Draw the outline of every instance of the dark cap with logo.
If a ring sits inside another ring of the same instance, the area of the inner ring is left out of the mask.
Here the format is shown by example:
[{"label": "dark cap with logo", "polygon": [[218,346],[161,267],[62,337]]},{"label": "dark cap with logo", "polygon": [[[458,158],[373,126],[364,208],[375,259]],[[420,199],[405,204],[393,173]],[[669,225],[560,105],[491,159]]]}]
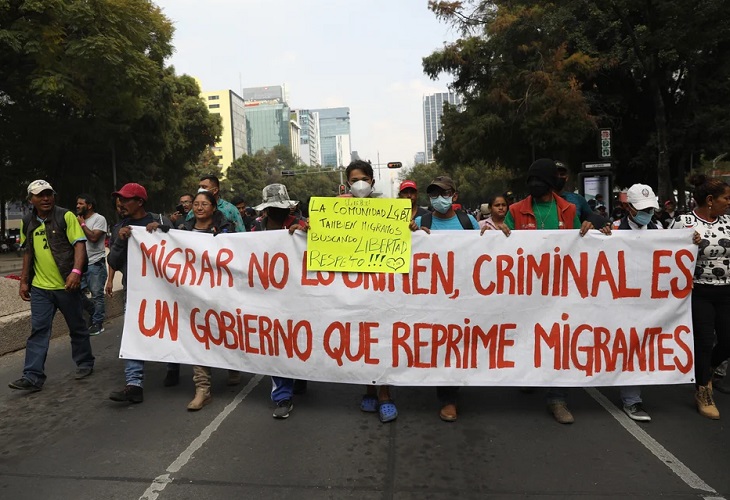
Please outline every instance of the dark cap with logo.
[{"label": "dark cap with logo", "polygon": [[427,188],[427,193],[435,190],[436,189],[441,189],[447,191],[456,191],[456,187],[453,180],[447,176],[439,176],[432,181]]}]

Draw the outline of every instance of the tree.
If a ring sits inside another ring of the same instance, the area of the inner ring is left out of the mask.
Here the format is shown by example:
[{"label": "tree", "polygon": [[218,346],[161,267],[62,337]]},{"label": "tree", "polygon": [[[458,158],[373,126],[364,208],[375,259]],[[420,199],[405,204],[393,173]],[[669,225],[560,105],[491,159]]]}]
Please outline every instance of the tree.
[{"label": "tree", "polygon": [[233,195],[242,195],[249,205],[254,206],[260,203],[263,188],[268,184],[281,183],[287,186],[287,190],[292,198],[301,201],[305,201],[312,196],[333,196],[338,193],[339,179],[339,171],[330,169],[311,168],[301,167],[286,146],[277,146],[269,151],[259,151],[253,155],[244,155],[234,161],[227,171],[227,177],[231,184],[231,191]]},{"label": "tree", "polygon": [[723,114],[727,115],[730,92],[730,63],[724,55],[730,43],[730,27],[723,21],[729,17],[730,7],[725,1],[709,0],[689,4],[676,0],[650,0],[638,3],[625,0],[597,3],[586,0],[557,0],[550,3],[499,0],[495,1],[429,2],[436,15],[460,28],[463,38],[424,59],[424,69],[431,77],[445,71],[455,76],[453,88],[466,96],[466,111],[458,116],[452,111],[445,113],[443,136],[436,157],[447,164],[465,163],[473,159],[500,160],[509,168],[529,164],[524,153],[535,146],[537,156],[559,157],[574,165],[596,158],[595,134],[588,133],[598,125],[614,127],[614,155],[618,182],[624,186],[639,181],[658,185],[659,196],[667,199],[675,188],[682,194],[684,174],[694,158],[726,149],[730,138]]},{"label": "tree", "polygon": [[67,205],[80,190],[96,193],[100,203],[111,211],[110,201],[102,196],[130,180],[146,185],[154,204],[166,204],[167,188],[176,188],[187,163],[194,161],[203,149],[214,142],[221,132],[219,119],[211,117],[199,96],[200,90],[192,78],[175,76],[174,68],[165,67],[164,60],[172,54],[173,25],[150,0],[43,0],[0,0],[0,150],[7,168],[3,170],[0,194],[12,198],[23,196],[23,186],[32,179],[42,177],[51,181]]}]

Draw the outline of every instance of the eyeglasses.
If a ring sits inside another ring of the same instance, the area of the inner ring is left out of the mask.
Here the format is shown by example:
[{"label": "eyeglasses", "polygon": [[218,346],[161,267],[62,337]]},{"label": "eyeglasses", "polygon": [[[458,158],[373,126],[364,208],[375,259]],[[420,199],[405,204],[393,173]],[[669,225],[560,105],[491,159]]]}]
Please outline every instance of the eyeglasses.
[{"label": "eyeglasses", "polygon": [[206,208],[212,206],[212,204],[208,202],[196,202],[194,203],[193,204],[193,208]]},{"label": "eyeglasses", "polygon": [[428,193],[429,200],[430,199],[435,199],[442,196],[449,197],[453,196],[454,192],[450,190],[448,191],[443,191]]}]

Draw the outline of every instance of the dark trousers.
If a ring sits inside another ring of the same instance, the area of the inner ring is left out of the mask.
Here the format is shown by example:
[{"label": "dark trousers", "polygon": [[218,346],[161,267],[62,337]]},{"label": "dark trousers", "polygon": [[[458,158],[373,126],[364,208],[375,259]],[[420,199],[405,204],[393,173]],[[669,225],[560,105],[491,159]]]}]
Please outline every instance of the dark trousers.
[{"label": "dark trousers", "polygon": [[705,386],[710,382],[713,369],[730,356],[730,285],[709,285],[695,284],[692,295],[692,314],[693,324],[696,386]]},{"label": "dark trousers", "polygon": [[53,319],[57,310],[61,311],[66,321],[71,339],[72,357],[78,368],[93,368],[94,362],[88,331],[82,312],[82,300],[80,291],[68,292],[64,290],[46,290],[31,286],[31,334],[27,341],[23,377],[38,387],[42,386],[46,379],[44,368],[50,341]]},{"label": "dark trousers", "polygon": [[444,406],[450,404],[456,405],[459,388],[458,386],[437,386],[437,396],[440,402]]}]

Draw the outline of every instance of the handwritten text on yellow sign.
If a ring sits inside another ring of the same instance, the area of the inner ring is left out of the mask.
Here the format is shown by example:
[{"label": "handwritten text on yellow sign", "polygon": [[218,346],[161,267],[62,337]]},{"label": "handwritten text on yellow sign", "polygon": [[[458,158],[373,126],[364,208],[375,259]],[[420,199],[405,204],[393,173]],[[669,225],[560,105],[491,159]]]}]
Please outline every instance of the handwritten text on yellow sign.
[{"label": "handwritten text on yellow sign", "polygon": [[408,273],[410,269],[411,237],[409,226],[411,215],[410,201],[403,199],[351,198],[334,198],[316,197],[311,199],[309,208],[310,228],[308,232],[307,261],[308,270],[352,272],[373,272]]}]

